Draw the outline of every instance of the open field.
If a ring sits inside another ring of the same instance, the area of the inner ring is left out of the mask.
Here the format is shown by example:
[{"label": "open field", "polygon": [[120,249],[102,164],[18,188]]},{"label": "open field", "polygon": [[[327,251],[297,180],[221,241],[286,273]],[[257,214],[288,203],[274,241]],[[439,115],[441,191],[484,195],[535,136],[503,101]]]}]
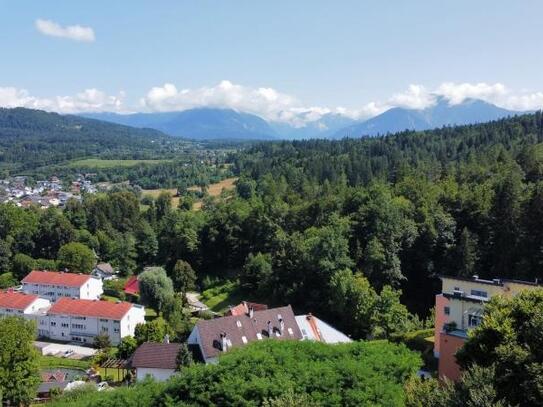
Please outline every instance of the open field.
[{"label": "open field", "polygon": [[[228,178],[216,183],[208,185],[208,192],[210,196],[215,197],[219,196],[223,189],[229,191],[235,188],[236,177],[231,177],[233,178]],[[176,197],[177,189],[150,189],[148,190],[143,190],[142,192],[143,196],[149,196],[153,198],[157,198],[162,192],[168,192],[172,197],[172,207],[178,207],[180,199],[180,197]],[[200,199],[194,203],[193,210],[197,210],[201,209],[202,203]],[[200,187],[196,186],[192,186],[188,188],[189,191],[198,192],[200,191]]]},{"label": "open field", "polygon": [[[208,191],[209,195],[215,197],[220,195],[223,189],[228,191],[234,189],[237,178],[233,177],[231,178],[227,178],[219,182],[212,184],[208,185]],[[193,186],[188,188],[189,191],[201,191],[200,187],[196,186]]]},{"label": "open field", "polygon": [[68,166],[72,168],[85,168],[106,169],[122,167],[132,167],[141,164],[158,164],[171,161],[172,160],[108,160],[92,158],[87,159],[83,159],[70,162]]}]

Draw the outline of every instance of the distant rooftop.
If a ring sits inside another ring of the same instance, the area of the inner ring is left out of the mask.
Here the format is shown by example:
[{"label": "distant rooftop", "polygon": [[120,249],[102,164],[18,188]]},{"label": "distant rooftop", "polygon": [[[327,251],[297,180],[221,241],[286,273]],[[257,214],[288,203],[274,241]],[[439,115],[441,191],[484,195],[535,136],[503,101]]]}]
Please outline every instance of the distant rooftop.
[{"label": "distant rooftop", "polygon": [[32,270],[22,281],[22,283],[38,284],[57,285],[73,287],[80,287],[86,283],[92,277],[89,275],[65,272],[49,271],[43,270],[45,271]]}]

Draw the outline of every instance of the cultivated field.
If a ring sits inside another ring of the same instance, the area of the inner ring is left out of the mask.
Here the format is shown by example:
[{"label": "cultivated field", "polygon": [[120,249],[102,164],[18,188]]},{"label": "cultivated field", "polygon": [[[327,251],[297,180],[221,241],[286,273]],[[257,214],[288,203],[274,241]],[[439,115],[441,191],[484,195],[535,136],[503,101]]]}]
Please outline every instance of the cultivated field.
[{"label": "cultivated field", "polygon": [[106,169],[122,167],[132,167],[141,164],[157,164],[172,161],[170,160],[108,160],[102,159],[90,158],[86,159],[76,160],[69,163],[68,166],[72,168],[85,168]]}]

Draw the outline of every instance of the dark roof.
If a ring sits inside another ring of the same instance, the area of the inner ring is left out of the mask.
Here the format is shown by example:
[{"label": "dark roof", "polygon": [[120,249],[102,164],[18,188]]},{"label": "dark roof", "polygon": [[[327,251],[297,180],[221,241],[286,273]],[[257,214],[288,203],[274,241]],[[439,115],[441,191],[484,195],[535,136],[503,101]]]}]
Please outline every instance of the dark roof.
[{"label": "dark roof", "polygon": [[484,284],[498,286],[502,286],[506,283],[512,283],[528,285],[533,286],[539,286],[543,285],[536,280],[535,282],[530,281],[526,281],[514,279],[504,278],[498,278],[491,280],[481,279],[481,278],[457,276],[442,275],[438,277],[441,279],[445,278],[459,281],[474,282]]},{"label": "dark roof", "polygon": [[[241,346],[254,341],[259,340],[259,336],[263,339],[268,337],[268,329],[267,322],[271,321],[275,339],[282,339],[301,340],[302,336],[301,332],[296,322],[294,314],[290,305],[288,306],[258,311],[255,311],[252,319],[246,314],[235,316],[228,316],[210,320],[199,320],[196,326],[199,333],[203,356],[206,359],[218,356],[221,352],[221,334],[226,333],[226,337],[233,347]],[[282,318],[284,323],[284,331],[281,335],[279,318]]]},{"label": "dark roof", "polygon": [[150,368],[173,369],[177,368],[176,360],[180,347],[180,343],[154,343],[148,342],[139,346],[131,357],[130,363],[133,368]]},{"label": "dark roof", "polygon": [[98,263],[95,268],[99,270],[104,273],[109,274],[115,274],[114,270],[110,263]]},{"label": "dark roof", "polygon": [[56,388],[60,388],[58,389],[64,390],[70,382],[68,381],[59,382],[55,381],[49,381],[47,382],[42,382],[39,386],[37,390],[38,395],[39,394],[44,394],[49,393],[51,389]]}]

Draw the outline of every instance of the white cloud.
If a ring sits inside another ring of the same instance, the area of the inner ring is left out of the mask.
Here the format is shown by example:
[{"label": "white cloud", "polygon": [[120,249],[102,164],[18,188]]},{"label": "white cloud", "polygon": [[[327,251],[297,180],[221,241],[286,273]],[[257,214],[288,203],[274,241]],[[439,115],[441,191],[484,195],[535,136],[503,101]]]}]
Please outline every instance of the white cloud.
[{"label": "white cloud", "polygon": [[38,31],[43,34],[49,36],[71,39],[71,40],[85,42],[95,42],[95,37],[94,31],[92,28],[79,25],[73,25],[64,27],[53,21],[41,19],[37,19],[35,22],[35,26]]},{"label": "white cloud", "polygon": [[50,98],[42,98],[31,96],[27,90],[13,87],[0,87],[0,106],[12,108],[15,107],[23,107],[63,113],[98,112],[124,112],[123,100],[125,96],[124,92],[120,92],[117,96],[108,95],[100,90],[94,89],[87,89],[73,96],[57,96]]},{"label": "white cloud", "polygon": [[419,84],[412,84],[403,92],[396,93],[386,100],[369,102],[358,108],[311,106],[304,105],[297,98],[269,87],[252,88],[225,80],[215,85],[190,89],[180,89],[170,82],[152,88],[140,100],[139,106],[125,105],[125,92],[120,92],[116,95],[110,95],[100,90],[92,88],[73,95],[44,98],[31,95],[27,90],[13,87],[0,87],[0,106],[7,107],[19,106],[63,113],[98,112],[111,112],[126,113],[138,111],[151,112],[179,111],[197,107],[210,107],[229,108],[258,115],[266,120],[287,123],[296,127],[304,127],[307,123],[316,122],[328,113],[337,114],[354,119],[367,119],[394,107],[421,109],[434,105],[441,96],[452,104],[458,104],[468,98],[477,98],[511,110],[524,111],[543,109],[543,92],[539,91],[533,92],[525,90],[514,92],[501,83],[489,84],[483,82],[474,84],[446,82],[438,86],[433,90]]},{"label": "white cloud", "polygon": [[447,82],[440,85],[435,92],[437,94],[445,97],[452,104],[459,104],[469,98],[485,100],[491,102],[495,102],[506,96],[508,92],[503,84],[499,83],[494,84],[480,83],[474,84],[466,83],[456,84],[451,82]]},{"label": "white cloud", "polygon": [[192,89],[184,89],[178,90],[174,84],[166,83],[164,85],[151,88],[145,96],[140,101],[142,108],[148,111],[168,111],[183,110],[198,107],[212,107],[231,108],[237,110],[256,114],[270,120],[279,120],[282,111],[287,110],[300,105],[295,98],[277,91],[271,88],[253,88],[247,87],[224,80],[215,86]]}]

